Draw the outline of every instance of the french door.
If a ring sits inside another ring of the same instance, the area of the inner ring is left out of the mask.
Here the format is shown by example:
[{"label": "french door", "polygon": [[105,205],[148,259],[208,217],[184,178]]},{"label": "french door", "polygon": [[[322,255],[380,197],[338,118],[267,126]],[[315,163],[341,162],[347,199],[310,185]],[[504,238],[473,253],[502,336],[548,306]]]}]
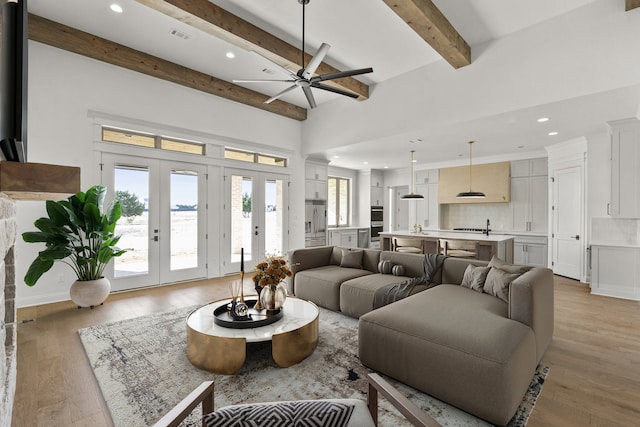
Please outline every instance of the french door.
[{"label": "french door", "polygon": [[288,230],[284,224],[288,224],[288,176],[247,170],[226,168],[224,174],[225,189],[224,194],[224,205],[223,262],[221,270],[224,275],[240,271],[241,252],[244,252],[244,264],[245,272],[250,273],[255,265],[261,261],[268,255],[285,255],[287,248]]},{"label": "french door", "polygon": [[102,154],[102,181],[107,187],[109,201],[117,196],[121,201],[123,214],[116,227],[116,233],[122,236],[117,246],[131,250],[111,263],[107,275],[111,279],[113,290],[120,290],[169,283],[206,277],[206,193],[206,166],[195,164],[109,154]]}]

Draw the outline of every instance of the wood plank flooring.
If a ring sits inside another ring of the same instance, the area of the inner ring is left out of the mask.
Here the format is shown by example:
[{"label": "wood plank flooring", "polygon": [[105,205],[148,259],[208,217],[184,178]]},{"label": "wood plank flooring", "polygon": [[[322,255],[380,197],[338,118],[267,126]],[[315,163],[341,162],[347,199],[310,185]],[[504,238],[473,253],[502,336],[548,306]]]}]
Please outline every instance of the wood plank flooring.
[{"label": "wood plank flooring", "polygon": [[[553,341],[542,362],[552,368],[527,426],[623,426],[638,425],[640,418],[640,302],[629,301],[590,295],[588,286],[556,275],[555,282],[555,329]],[[18,380],[12,426],[40,426],[112,426],[110,416],[77,334],[78,329],[103,323],[126,319],[215,300],[229,295],[228,284],[236,276],[112,294],[104,305],[91,310],[87,309],[78,310],[70,301],[20,309],[17,318],[25,322],[18,326]],[[251,285],[245,283],[245,293],[250,293]]]}]

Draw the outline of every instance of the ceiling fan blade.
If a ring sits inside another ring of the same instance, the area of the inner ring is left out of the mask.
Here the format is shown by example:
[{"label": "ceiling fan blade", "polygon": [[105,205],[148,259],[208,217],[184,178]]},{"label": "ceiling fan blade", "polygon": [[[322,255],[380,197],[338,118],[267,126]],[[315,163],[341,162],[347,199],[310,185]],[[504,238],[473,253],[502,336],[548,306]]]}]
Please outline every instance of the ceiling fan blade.
[{"label": "ceiling fan blade", "polygon": [[296,88],[297,87],[294,83],[294,85],[290,86],[264,102],[268,104],[276,100],[282,96],[283,95]]},{"label": "ceiling fan blade", "polygon": [[373,72],[373,69],[370,67],[367,68],[357,69],[354,70],[342,71],[334,73],[330,73],[310,78],[310,82],[317,82],[331,80],[358,75],[369,73]]},{"label": "ceiling fan blade", "polygon": [[271,64],[281,72],[287,75],[291,78],[293,79],[297,79],[298,77],[295,73],[283,67],[275,62],[264,56],[255,51],[250,51],[251,54],[253,54],[257,56],[262,60],[268,61]]},{"label": "ceiling fan blade", "polygon": [[331,46],[323,42],[316,54],[311,60],[305,69],[303,70],[302,75],[303,78],[308,79],[313,75],[321,63],[328,52]]},{"label": "ceiling fan blade", "polygon": [[315,100],[310,87],[302,87],[304,93],[310,106],[312,109],[317,107]]},{"label": "ceiling fan blade", "polygon": [[231,81],[234,83],[286,83],[295,83],[295,80],[263,80],[265,79],[259,80],[261,79],[255,80],[243,80],[235,79]]},{"label": "ceiling fan blade", "polygon": [[316,82],[312,82],[310,87],[312,87],[320,89],[338,94],[350,97],[356,99],[360,96],[359,95],[330,86],[320,83]]}]

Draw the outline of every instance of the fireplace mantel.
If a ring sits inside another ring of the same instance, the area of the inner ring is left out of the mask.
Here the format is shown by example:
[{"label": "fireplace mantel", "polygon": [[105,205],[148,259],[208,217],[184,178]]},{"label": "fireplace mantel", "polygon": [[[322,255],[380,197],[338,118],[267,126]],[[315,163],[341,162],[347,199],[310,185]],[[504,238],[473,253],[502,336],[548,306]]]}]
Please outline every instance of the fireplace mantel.
[{"label": "fireplace mantel", "polygon": [[0,191],[15,200],[61,200],[80,191],[80,168],[76,167],[36,163],[25,163],[0,161]]}]

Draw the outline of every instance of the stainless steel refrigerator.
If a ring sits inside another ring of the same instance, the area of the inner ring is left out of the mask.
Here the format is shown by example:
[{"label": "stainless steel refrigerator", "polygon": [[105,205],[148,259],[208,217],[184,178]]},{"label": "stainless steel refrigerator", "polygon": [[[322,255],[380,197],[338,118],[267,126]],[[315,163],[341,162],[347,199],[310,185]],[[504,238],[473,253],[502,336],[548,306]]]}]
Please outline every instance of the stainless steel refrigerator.
[{"label": "stainless steel refrigerator", "polygon": [[322,246],[326,245],[326,230],[327,226],[326,207],[326,200],[306,200],[305,205],[305,247]]}]

